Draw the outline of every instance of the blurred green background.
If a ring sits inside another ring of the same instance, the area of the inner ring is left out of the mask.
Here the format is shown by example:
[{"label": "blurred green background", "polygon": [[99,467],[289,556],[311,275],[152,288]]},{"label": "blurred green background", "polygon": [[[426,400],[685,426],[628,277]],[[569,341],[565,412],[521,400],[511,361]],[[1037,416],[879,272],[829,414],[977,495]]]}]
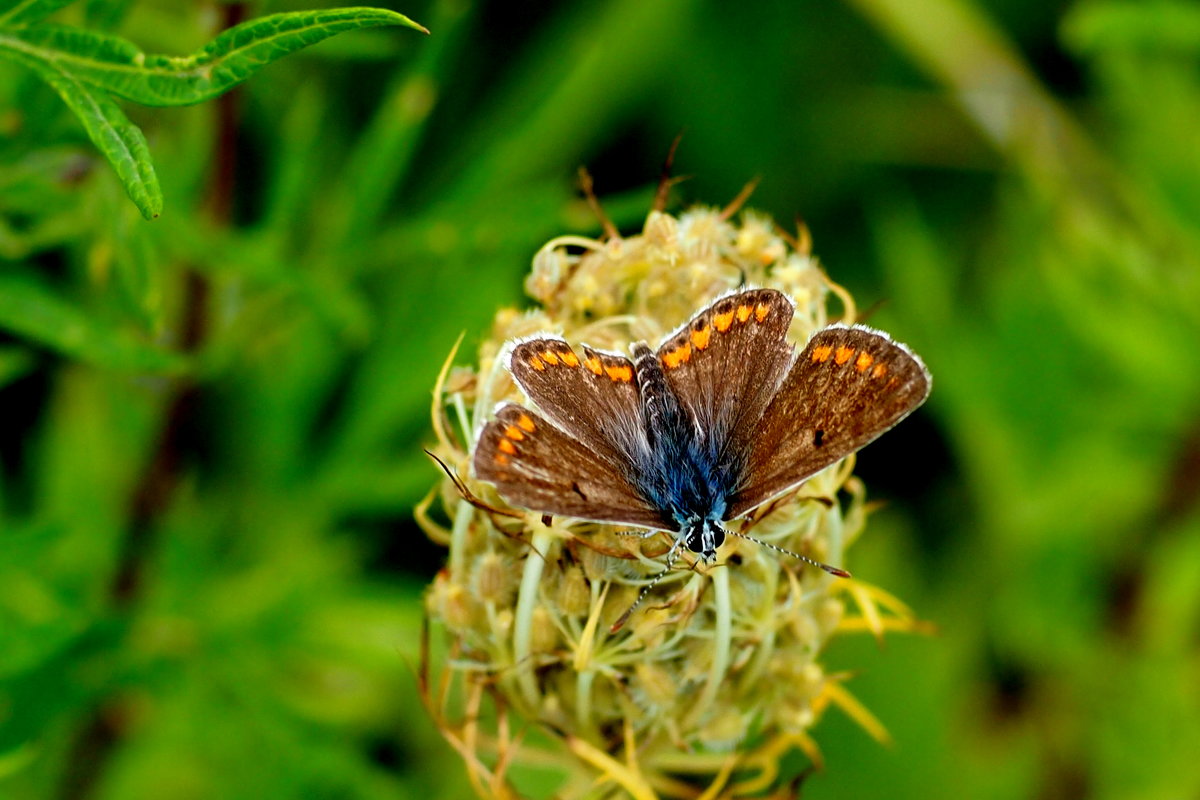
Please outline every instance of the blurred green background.
[{"label": "blurred green background", "polygon": [[[547,3],[420,0],[392,7],[431,29],[378,28],[345,33],[279,60],[221,99],[176,109],[121,105],[146,134],[164,194],[162,216],[146,222],[63,102],[30,70],[0,57],[0,798],[465,798],[460,763],[430,725],[413,689],[423,590],[442,557],[411,521],[411,508],[439,476],[423,454],[433,376],[461,330],[469,353],[499,306],[521,303],[520,281],[535,250],[554,234],[600,232],[573,185],[577,165],[588,164],[608,212],[628,234],[641,226],[668,143],[683,129],[674,206],[726,203],[754,176],[763,179],[750,204],[787,226],[803,216],[826,268],[882,326],[922,354],[936,377],[929,405],[859,456],[871,497],[887,500],[847,563],[857,575],[898,595],[939,628],[935,637],[838,638],[826,658],[896,740],[883,748],[835,710],[813,730],[827,765],[803,785],[809,798],[1197,798],[1200,788],[1200,194],[1200,5],[1182,2],[899,0],[722,3],[682,0]],[[234,20],[333,4],[80,0],[53,20],[121,35],[151,53],[187,54]]]}]

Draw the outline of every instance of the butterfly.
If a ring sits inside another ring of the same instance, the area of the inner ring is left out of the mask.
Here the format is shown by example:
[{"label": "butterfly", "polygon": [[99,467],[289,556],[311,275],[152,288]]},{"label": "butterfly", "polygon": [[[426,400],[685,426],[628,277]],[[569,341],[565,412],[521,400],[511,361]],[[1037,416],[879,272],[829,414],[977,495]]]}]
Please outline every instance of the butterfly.
[{"label": "butterfly", "polygon": [[[543,335],[516,341],[507,346],[508,370],[536,409],[504,403],[478,433],[473,456],[473,471],[512,505],[550,514],[669,533],[673,541],[664,567],[613,628],[618,628],[661,576],[670,570],[682,546],[710,564],[728,534],[750,538],[726,526],[866,445],[920,406],[930,392],[931,376],[917,355],[882,332],[863,326],[835,324],[817,330],[799,353],[786,337],[796,309],[789,296],[769,288],[750,288],[718,298],[671,335],[654,351],[641,341],[632,345],[629,356],[581,346],[578,352],[564,339]],[[843,577],[850,573],[759,541]]]}]

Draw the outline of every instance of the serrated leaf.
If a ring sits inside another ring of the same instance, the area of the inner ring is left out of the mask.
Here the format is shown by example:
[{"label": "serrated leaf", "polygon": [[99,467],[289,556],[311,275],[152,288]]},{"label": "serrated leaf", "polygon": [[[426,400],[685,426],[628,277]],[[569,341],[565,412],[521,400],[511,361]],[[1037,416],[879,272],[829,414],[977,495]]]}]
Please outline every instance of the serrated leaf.
[{"label": "serrated leaf", "polygon": [[341,32],[370,27],[401,25],[421,30],[425,29],[397,12],[365,7],[279,14],[253,20],[228,29],[196,53],[183,57],[145,54],[131,42],[112,35],[59,25],[40,25],[0,33],[0,47],[20,51],[122,97],[150,106],[174,106],[198,103],[220,95],[247,79],[268,63]]},{"label": "serrated leaf", "polygon": [[75,0],[0,0],[0,26],[12,26],[32,23],[43,19],[59,9],[77,1]]},{"label": "serrated leaf", "polygon": [[[140,129],[127,118],[116,103],[104,92],[86,84],[60,64],[42,59],[36,51],[9,49],[10,55],[34,70],[51,85],[82,123],[89,137],[113,167],[130,197],[147,220],[161,214],[163,200],[157,177],[152,164],[146,140]],[[4,47],[9,36],[0,33],[0,50]]]},{"label": "serrated leaf", "polygon": [[0,275],[0,328],[25,339],[82,361],[112,369],[162,373],[181,372],[187,363],[182,357],[124,332],[102,324],[46,287],[21,274]]}]

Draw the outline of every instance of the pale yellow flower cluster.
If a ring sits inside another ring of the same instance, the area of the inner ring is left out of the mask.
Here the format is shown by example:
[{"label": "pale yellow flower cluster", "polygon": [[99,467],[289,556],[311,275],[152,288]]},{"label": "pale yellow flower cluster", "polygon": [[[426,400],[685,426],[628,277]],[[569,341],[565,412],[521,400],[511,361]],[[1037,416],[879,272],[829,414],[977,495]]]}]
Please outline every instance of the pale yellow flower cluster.
[{"label": "pale yellow flower cluster", "polygon": [[[711,567],[679,561],[619,632],[609,630],[660,566],[670,540],[621,537],[613,526],[509,509],[490,486],[471,477],[470,450],[475,433],[499,401],[527,402],[498,358],[506,341],[548,331],[597,348],[625,352],[632,341],[658,342],[716,296],[745,285],[773,287],[790,295],[798,304],[791,334],[799,344],[827,321],[827,299],[837,293],[837,319],[854,318],[852,302],[822,273],[803,240],[785,236],[763,216],[696,209],[676,217],[654,210],[639,235],[595,240],[570,235],[551,240],[536,255],[525,287],[538,306],[529,312],[500,311],[475,367],[447,369],[434,397],[435,453],[459,477],[465,490],[497,511],[479,508],[448,478],[432,493],[418,515],[430,536],[449,547],[448,563],[427,593],[428,614],[444,632],[447,650],[426,663],[426,701],[448,739],[460,751],[481,797],[519,796],[508,777],[513,763],[541,764],[563,773],[557,797],[581,797],[610,782],[634,797],[694,797],[701,786],[719,798],[775,787],[779,758],[796,746],[820,758],[808,730],[831,702],[844,708],[876,735],[885,736],[875,721],[820,664],[821,650],[838,630],[913,628],[911,613],[889,595],[853,580],[840,580],[754,543],[730,537]],[[838,566],[864,525],[864,493],[850,458],[813,477],[796,491],[757,510],[741,527],[763,540]],[[513,714],[540,732],[523,740],[514,733]],[[435,521],[435,501],[445,513],[444,522]],[[859,614],[846,614],[847,594]]]}]

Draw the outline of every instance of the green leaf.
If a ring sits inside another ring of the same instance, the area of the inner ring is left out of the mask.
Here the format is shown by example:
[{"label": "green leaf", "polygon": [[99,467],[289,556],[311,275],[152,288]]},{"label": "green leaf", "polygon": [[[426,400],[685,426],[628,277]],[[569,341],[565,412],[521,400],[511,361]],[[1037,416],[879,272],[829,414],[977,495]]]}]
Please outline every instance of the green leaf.
[{"label": "green leaf", "polygon": [[382,9],[349,8],[332,10],[284,13],[264,17],[230,28],[194,54],[183,57],[147,55],[126,39],[87,30],[55,25],[40,25],[0,33],[0,50],[8,49],[53,65],[107,91],[145,105],[170,106],[194,104],[218,96],[249,78],[266,64],[346,30],[399,24],[425,31],[421,26],[398,13]]},{"label": "green leaf", "polygon": [[129,13],[130,7],[137,0],[87,0],[84,6],[84,18],[86,27],[107,30],[114,30],[122,23]]},{"label": "green leaf", "polygon": [[0,346],[0,388],[8,385],[29,373],[35,365],[35,359],[32,352],[26,348],[8,345]]},{"label": "green leaf", "polygon": [[[128,120],[117,104],[105,93],[87,85],[60,64],[43,58],[39,52],[10,48],[9,54],[34,70],[53,87],[80,120],[92,141],[115,169],[128,194],[146,219],[157,217],[162,211],[162,193],[151,161],[147,143],[140,129]],[[10,37],[0,34],[0,52]]]},{"label": "green leaf", "polygon": [[1065,17],[1062,32],[1065,43],[1077,54],[1094,56],[1105,51],[1138,50],[1168,52],[1193,55],[1200,46],[1200,10],[1191,4],[1166,2],[1141,6],[1119,2],[1104,1],[1081,4]]},{"label": "green leaf", "polygon": [[14,26],[36,22],[48,16],[59,9],[76,1],[74,0],[0,0],[0,26]]},{"label": "green leaf", "polygon": [[100,366],[120,370],[173,373],[182,371],[186,363],[182,357],[119,330],[104,325],[37,282],[18,274],[0,274],[0,328],[71,357]]},{"label": "green leaf", "polygon": [[0,755],[0,780],[5,779],[22,771],[34,762],[39,754],[40,750],[38,746],[31,742],[25,742],[14,747]]}]

